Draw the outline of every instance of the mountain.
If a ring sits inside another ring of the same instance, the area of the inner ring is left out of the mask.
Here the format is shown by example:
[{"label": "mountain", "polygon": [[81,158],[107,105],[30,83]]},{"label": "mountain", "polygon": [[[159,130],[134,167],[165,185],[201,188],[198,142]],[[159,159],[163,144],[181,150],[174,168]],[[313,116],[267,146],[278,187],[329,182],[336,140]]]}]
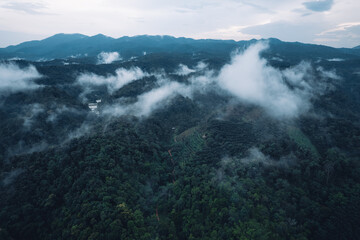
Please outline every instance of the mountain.
[{"label": "mountain", "polygon": [[[239,48],[243,48],[256,40],[245,41],[219,40],[204,39],[200,40],[196,40],[188,38],[177,38],[169,36],[150,36],[146,35],[130,37],[123,37],[116,39],[100,34],[90,37],[79,34],[58,34],[40,41],[32,41],[23,43],[18,45],[0,49],[0,58],[5,59],[16,58],[20,58],[28,60],[61,59],[73,57],[85,57],[87,56],[95,58],[101,52],[119,52],[122,57],[129,58],[136,56],[140,56],[146,53],[179,53],[190,54],[205,53],[214,56],[229,56],[229,53]],[[296,43],[289,43],[274,39],[269,39],[270,46],[277,52],[284,54],[289,58],[296,58],[300,59],[317,57],[322,58],[354,58],[354,55],[359,56],[360,54],[356,49],[338,49],[319,45]]]},{"label": "mountain", "polygon": [[[339,49],[309,44],[283,42],[277,39],[243,41],[199,40],[166,36],[140,36],[115,39],[100,35],[92,36],[59,34],[45,40],[28,42],[0,50],[2,56],[27,58],[20,60],[2,60],[0,66],[0,239],[30,240],[35,239],[286,239],[312,239],[317,240],[360,239],[360,118],[360,57],[355,49]],[[99,62],[97,55],[104,51],[99,57],[105,57],[107,61]]]}]

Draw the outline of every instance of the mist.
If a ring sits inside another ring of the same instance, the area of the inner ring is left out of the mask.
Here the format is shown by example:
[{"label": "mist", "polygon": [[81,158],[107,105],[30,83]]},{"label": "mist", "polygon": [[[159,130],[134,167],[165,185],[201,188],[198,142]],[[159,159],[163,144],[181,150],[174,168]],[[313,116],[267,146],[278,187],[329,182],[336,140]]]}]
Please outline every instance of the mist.
[{"label": "mist", "polygon": [[154,76],[157,80],[156,87],[149,91],[136,96],[136,101],[129,104],[126,99],[120,98],[110,105],[104,105],[102,112],[107,115],[121,116],[120,115],[148,116],[155,110],[167,106],[171,99],[178,95],[192,98],[195,92],[205,94],[210,91],[214,91],[218,94],[231,94],[237,102],[256,105],[264,109],[267,114],[276,119],[289,119],[296,118],[310,110],[312,106],[312,100],[321,95],[333,87],[332,83],[340,79],[334,70],[327,71],[321,67],[314,68],[310,62],[302,62],[297,65],[281,70],[271,66],[260,54],[269,47],[264,41],[252,45],[242,52],[237,51],[232,56],[230,63],[226,64],[218,71],[209,69],[207,63],[201,62],[191,68],[181,63],[173,73],[183,76],[187,76],[187,81],[183,83],[173,81],[164,70],[154,73],[146,73],[138,67],[133,67],[129,69],[121,68],[116,70],[115,75],[101,76],[91,73],[81,74],[77,79],[77,83],[83,87],[83,96],[91,92],[97,86],[106,86],[110,95],[125,85],[148,76]]},{"label": "mist", "polygon": [[26,170],[21,169],[17,168],[19,169],[13,169],[9,172],[5,172],[1,174],[4,176],[4,177],[2,181],[3,185],[6,186],[7,186],[13,183],[19,175],[23,173]]},{"label": "mist", "polygon": [[77,79],[78,84],[84,87],[85,91],[89,92],[92,90],[87,87],[106,85],[109,93],[110,94],[119,89],[125,85],[135,80],[137,80],[149,75],[148,73],[144,72],[138,67],[133,67],[129,69],[122,68],[116,69],[115,75],[101,76],[97,75],[93,73],[84,73],[80,75]]},{"label": "mist", "polygon": [[287,168],[285,167],[290,167],[296,164],[296,158],[293,154],[287,155],[289,156],[284,156],[277,160],[272,159],[271,157],[266,155],[257,148],[253,147],[248,150],[248,153],[246,157],[239,159],[240,162],[245,165],[260,164],[267,167],[282,167]]},{"label": "mist", "polygon": [[11,63],[0,63],[0,93],[2,95],[16,92],[21,91],[37,89],[40,85],[36,84],[33,80],[43,77],[37,70],[34,66],[30,65],[24,68],[20,68],[19,66],[14,63],[10,62]]},{"label": "mist", "polygon": [[195,72],[195,70],[191,69],[186,65],[182,64],[179,64],[178,68],[176,69],[175,74],[182,76],[186,76],[190,74],[191,73]]},{"label": "mist", "polygon": [[123,60],[118,52],[101,52],[97,57],[98,59],[97,64],[109,64],[115,61]]},{"label": "mist", "polygon": [[[326,87],[323,83],[327,79],[340,79],[335,73],[330,71],[325,71],[320,68],[314,70],[310,63],[303,62],[296,66],[283,70],[277,69],[269,65],[265,59],[260,57],[260,53],[266,50],[268,46],[265,42],[260,42],[251,46],[242,53],[238,53],[234,54],[230,63],[226,65],[221,69],[217,79],[219,86],[243,102],[260,106],[270,115],[277,118],[292,118],[297,117],[310,109],[311,105],[311,99],[319,94],[323,94]],[[315,81],[315,71],[321,77],[320,81]]]},{"label": "mist", "polygon": [[32,126],[37,120],[38,115],[44,112],[45,110],[44,106],[40,104],[36,103],[35,104],[31,104],[27,106],[25,111],[26,111],[23,118],[23,126],[25,130],[30,130]]},{"label": "mist", "polygon": [[117,104],[108,106],[104,109],[103,113],[109,115],[113,115],[117,116],[122,115],[126,115],[130,114],[139,117],[146,117],[150,115],[154,111],[162,107],[165,107],[170,101],[172,99],[178,95],[191,96],[191,88],[183,84],[176,82],[172,82],[162,79],[164,80],[159,81],[163,83],[158,87],[148,92],[142,94],[137,97],[137,101],[135,103],[127,105],[123,104]]},{"label": "mist", "polygon": [[201,61],[194,67],[194,69],[188,67],[187,65],[183,64],[179,64],[177,68],[174,73],[180,76],[186,76],[192,73],[201,71],[207,68],[207,64]]}]

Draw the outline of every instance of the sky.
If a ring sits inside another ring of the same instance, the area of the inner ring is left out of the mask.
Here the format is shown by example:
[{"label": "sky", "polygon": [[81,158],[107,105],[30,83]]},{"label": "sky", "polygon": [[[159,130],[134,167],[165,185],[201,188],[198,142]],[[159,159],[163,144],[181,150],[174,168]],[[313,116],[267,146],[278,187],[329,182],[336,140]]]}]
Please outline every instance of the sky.
[{"label": "sky", "polygon": [[284,41],[295,41],[326,45],[336,47],[354,47],[360,45],[360,1],[356,0],[217,0],[102,0],[39,0],[35,1],[21,0],[0,0],[0,48],[30,40],[40,40],[58,33],[79,33],[91,36],[100,33],[116,38],[124,36],[144,35],[171,35],[177,37],[224,39],[244,40],[274,37]]}]

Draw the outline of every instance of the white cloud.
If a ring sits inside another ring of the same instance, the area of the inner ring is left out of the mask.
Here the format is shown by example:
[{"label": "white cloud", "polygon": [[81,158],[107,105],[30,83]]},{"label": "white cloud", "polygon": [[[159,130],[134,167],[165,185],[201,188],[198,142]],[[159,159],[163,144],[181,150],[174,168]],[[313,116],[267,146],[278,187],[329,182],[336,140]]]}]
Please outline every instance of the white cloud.
[{"label": "white cloud", "polygon": [[[267,167],[288,167],[293,166],[296,162],[296,158],[294,155],[290,154],[291,155],[281,157],[279,160],[275,160],[261,152],[258,148],[254,147],[253,147],[248,150],[248,154],[246,157],[239,160],[242,163],[246,165],[257,164],[262,164]],[[235,161],[231,159],[230,159],[227,161]]]},{"label": "white cloud", "polygon": [[[35,35],[48,36],[59,32],[70,33],[78,32],[89,35],[101,33],[115,37],[144,34],[157,35],[169,35],[201,38],[232,39],[241,40],[266,36],[268,31],[261,29],[253,33],[243,31],[243,26],[254,26],[265,23],[285,22],[290,26],[297,22],[298,28],[309,33],[303,37],[295,32],[301,41],[314,42],[316,34],[344,22],[358,22],[358,11],[360,2],[355,0],[334,1],[328,0],[315,1],[295,0],[291,1],[279,0],[266,1],[262,0],[243,0],[239,1],[231,0],[218,1],[214,0],[185,1],[165,1],[161,0],[147,1],[143,0],[129,1],[119,1],[111,0],[101,1],[95,0],[83,1],[72,1],[68,0],[58,1],[42,0],[40,4],[26,4],[7,0],[0,7],[0,30],[9,32],[14,31]],[[322,42],[331,45],[349,46],[350,42],[343,42],[344,38],[339,42]],[[271,37],[281,38],[285,35],[283,31],[271,31]],[[316,29],[315,32],[306,29]],[[356,40],[360,40],[358,36],[351,44]],[[5,37],[0,36],[0,40]]]},{"label": "white cloud", "polygon": [[[218,80],[219,86],[238,98],[241,101],[260,106],[266,110],[269,115],[278,118],[291,118],[296,117],[308,110],[311,106],[310,101],[312,97],[322,93],[325,88],[321,79],[314,81],[314,70],[310,64],[303,62],[296,66],[282,71],[272,67],[267,64],[266,60],[260,57],[260,53],[266,49],[267,45],[261,42],[249,47],[245,52],[234,55],[230,64],[224,66],[219,73]],[[325,71],[319,68],[317,70],[322,78],[327,78],[338,79],[338,76],[333,72]]]},{"label": "white cloud", "polygon": [[[150,91],[137,96],[137,102],[130,104],[124,103],[126,99],[119,99],[118,103],[104,107],[103,113],[107,115],[113,115],[118,116],[122,115],[149,116],[153,111],[158,109],[167,105],[171,99],[178,95],[180,95],[192,98],[195,92],[205,93],[211,90],[222,88],[222,91],[217,91],[218,94],[229,93],[242,102],[259,106],[263,108],[270,116],[280,119],[288,119],[296,117],[304,113],[311,108],[311,100],[332,88],[332,82],[340,79],[334,70],[326,70],[320,67],[314,69],[310,63],[304,62],[292,67],[282,70],[277,69],[269,65],[265,59],[260,57],[260,53],[266,49],[267,45],[263,41],[249,47],[242,53],[238,52],[234,54],[230,63],[226,65],[216,74],[216,71],[207,69],[207,65],[201,62],[193,69],[198,73],[189,77],[187,84],[170,81],[164,71],[150,74],[157,78],[157,87]],[[123,86],[124,82],[118,83],[116,76],[102,77],[92,74],[88,74],[78,79],[85,85],[92,84],[96,85],[107,84],[111,90]],[[188,69],[180,65],[182,72],[189,73]],[[137,75],[143,76],[142,70],[137,69]],[[126,83],[135,77],[128,77]],[[121,71],[134,72],[134,70],[123,70]]]},{"label": "white cloud", "polygon": [[34,80],[42,77],[38,72],[35,67],[31,65],[25,68],[21,68],[17,65],[13,63],[0,63],[0,94],[7,94],[19,91],[31,90],[40,87],[34,81]]},{"label": "white cloud", "polygon": [[168,82],[163,79],[159,81],[164,83],[160,86],[150,91],[142,94],[138,97],[137,101],[133,104],[127,105],[118,104],[107,107],[103,112],[104,114],[109,115],[113,115],[117,116],[122,115],[129,114],[140,117],[146,117],[150,115],[153,111],[165,106],[169,103],[169,101],[178,95],[189,96],[191,95],[191,89],[187,86],[183,84],[176,82]]},{"label": "white cloud", "polygon": [[106,85],[109,93],[111,94],[125,85],[135,80],[140,79],[146,76],[150,75],[143,71],[137,67],[133,67],[129,69],[121,68],[117,69],[115,73],[117,75],[110,75],[105,77],[101,76],[91,73],[85,73],[80,75],[77,79],[77,83],[81,85],[85,88],[85,91],[90,91],[89,87],[94,86]]},{"label": "white cloud", "polygon": [[360,26],[360,22],[352,22],[350,23],[343,23],[339,24],[335,27],[331,29],[329,29],[318,34],[320,36],[328,35],[329,34],[339,32],[343,32],[353,27]]},{"label": "white cloud", "polygon": [[23,125],[23,126],[26,130],[30,130],[32,126],[39,114],[43,113],[45,110],[44,106],[40,104],[36,103],[35,104],[31,104],[26,107],[23,119],[24,120]]},{"label": "white cloud", "polygon": [[98,64],[109,64],[115,61],[123,60],[118,52],[102,52],[97,56],[98,58]]},{"label": "white cloud", "polygon": [[183,64],[179,64],[178,68],[175,72],[175,74],[182,76],[185,76],[190,74],[191,73],[195,72],[195,70],[191,69],[187,66]]},{"label": "white cloud", "polygon": [[194,67],[194,69],[189,68],[188,66],[184,64],[180,64],[174,73],[175,74],[182,76],[186,76],[192,73],[201,71],[205,70],[208,66],[207,64],[201,61]]}]

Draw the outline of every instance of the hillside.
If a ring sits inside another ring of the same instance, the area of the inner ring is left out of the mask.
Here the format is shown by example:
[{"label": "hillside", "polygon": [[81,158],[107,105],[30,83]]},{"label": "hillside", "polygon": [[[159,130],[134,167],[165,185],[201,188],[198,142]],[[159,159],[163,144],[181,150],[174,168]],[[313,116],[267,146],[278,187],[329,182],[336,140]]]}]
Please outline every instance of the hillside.
[{"label": "hillside", "polygon": [[[243,48],[257,41],[255,40],[245,41],[221,40],[205,39],[197,40],[183,37],[177,38],[170,36],[155,36],[143,35],[131,37],[126,36],[116,39],[100,34],[91,37],[80,34],[58,34],[43,40],[26,42],[18,45],[0,49],[0,59],[6,59],[17,58],[34,61],[40,61],[56,59],[83,58],[89,58],[94,59],[100,52],[118,52],[125,59],[142,56],[145,53],[163,53],[186,54],[207,54],[213,57],[217,56],[224,57],[228,57],[230,53],[238,48]],[[311,59],[316,57],[327,59],[337,58],[352,59],[360,55],[356,48],[352,49],[338,49],[319,45],[283,42],[277,39],[268,39],[271,49],[289,59]]]},{"label": "hillside", "polygon": [[115,39],[100,35],[90,37],[78,34],[69,35],[59,34],[44,40],[28,42],[0,50],[0,57],[4,59],[0,64],[0,226],[0,239],[247,239],[359,239],[360,195],[360,58],[356,51],[299,43],[287,43],[276,39],[244,41],[198,40],[165,36],[140,36]]}]

